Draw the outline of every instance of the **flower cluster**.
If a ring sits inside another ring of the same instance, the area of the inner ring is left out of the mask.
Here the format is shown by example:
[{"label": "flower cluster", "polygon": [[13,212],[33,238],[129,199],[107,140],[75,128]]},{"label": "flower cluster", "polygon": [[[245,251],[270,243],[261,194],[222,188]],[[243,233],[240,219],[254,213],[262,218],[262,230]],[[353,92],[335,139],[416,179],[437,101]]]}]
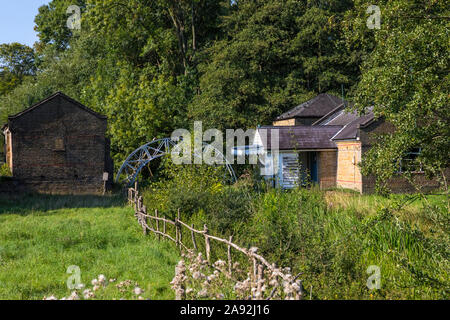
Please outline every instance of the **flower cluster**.
[{"label": "flower cluster", "polygon": [[[263,272],[258,272],[258,263],[255,271],[252,261],[250,263],[246,273],[241,269],[240,263],[236,262],[229,266],[226,261],[219,260],[210,265],[203,257],[201,253],[195,254],[191,249],[187,253],[182,253],[182,259],[175,268],[175,275],[171,283],[172,287],[176,294],[176,299],[223,299],[226,297],[229,299],[248,299],[252,300],[269,299],[285,299],[290,300],[302,298],[303,292],[301,280],[297,280],[292,274],[290,268],[276,268],[274,264],[269,268],[264,269],[260,267]],[[257,248],[253,247],[249,249],[249,254],[256,254]]]},{"label": "flower cluster", "polygon": [[187,278],[185,274],[186,271],[185,262],[182,258],[178,263],[175,268],[175,276],[171,282],[169,283],[173,286],[171,288],[175,291],[176,297],[177,300],[181,300],[184,296],[185,292],[185,288],[184,284],[187,279]]},{"label": "flower cluster", "polygon": [[176,295],[176,299],[224,299],[225,295],[221,291],[225,280],[222,274],[225,270],[226,262],[220,260],[213,264],[213,266],[209,266],[208,262],[203,257],[202,253],[195,254],[191,249],[187,253],[182,253],[182,259],[175,268],[175,275],[171,283]]},{"label": "flower cluster", "polygon": [[[116,279],[112,278],[108,280],[102,273],[101,275],[91,281],[92,288],[87,288],[82,292],[81,297],[77,290],[71,292],[70,296],[61,298],[60,300],[80,300],[82,296],[84,300],[94,299],[96,297],[96,293],[105,288],[110,284],[116,282]],[[132,287],[131,291],[134,296],[139,300],[145,300],[141,295],[144,291],[140,288],[137,282],[133,282],[130,280],[126,280],[121,282],[115,286],[121,294],[125,294],[125,293],[130,291],[130,287]],[[59,300],[56,296],[52,295],[48,297],[44,296],[43,300]],[[84,288],[84,285],[78,287],[78,290]]]}]

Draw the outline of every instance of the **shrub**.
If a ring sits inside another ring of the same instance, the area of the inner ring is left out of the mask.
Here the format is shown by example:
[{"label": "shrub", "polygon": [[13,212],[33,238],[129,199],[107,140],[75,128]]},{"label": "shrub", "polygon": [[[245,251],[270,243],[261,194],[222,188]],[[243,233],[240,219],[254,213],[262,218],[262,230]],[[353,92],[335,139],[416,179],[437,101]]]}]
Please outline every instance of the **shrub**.
[{"label": "shrub", "polygon": [[151,184],[144,191],[144,200],[148,209],[152,210],[157,209],[163,214],[173,219],[176,215],[178,209],[180,209],[183,221],[187,222],[191,221],[199,226],[206,223],[211,230],[215,230],[221,233],[226,233],[233,229],[233,225],[238,224],[245,221],[248,215],[248,204],[251,198],[249,195],[250,189],[246,187],[235,187],[224,184],[224,169],[221,167],[215,167],[203,165],[177,166],[166,162],[164,171],[166,179]]},{"label": "shrub", "polygon": [[7,163],[4,163],[0,168],[0,177],[12,177],[11,169],[9,167]]}]

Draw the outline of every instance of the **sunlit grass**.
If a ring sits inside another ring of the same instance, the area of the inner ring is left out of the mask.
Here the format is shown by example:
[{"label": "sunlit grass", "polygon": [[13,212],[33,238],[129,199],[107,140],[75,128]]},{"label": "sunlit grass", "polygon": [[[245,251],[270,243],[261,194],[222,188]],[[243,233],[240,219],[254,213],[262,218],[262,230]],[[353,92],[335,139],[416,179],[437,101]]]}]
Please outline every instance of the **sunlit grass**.
[{"label": "sunlit grass", "polygon": [[[116,283],[128,279],[138,283],[144,291],[143,297],[153,299],[174,299],[169,283],[174,275],[174,267],[178,259],[178,253],[173,245],[165,242],[159,242],[152,236],[144,236],[133,215],[132,209],[126,206],[119,197],[91,197],[27,196],[13,199],[4,197],[0,198],[0,299],[41,299],[45,296],[55,295],[59,298],[70,295],[65,283],[70,275],[65,272],[70,265],[80,266],[82,283],[92,287],[90,282],[100,274],[117,279]],[[121,294],[116,290],[114,284],[96,293],[96,298],[108,299],[133,298],[132,291]]]}]

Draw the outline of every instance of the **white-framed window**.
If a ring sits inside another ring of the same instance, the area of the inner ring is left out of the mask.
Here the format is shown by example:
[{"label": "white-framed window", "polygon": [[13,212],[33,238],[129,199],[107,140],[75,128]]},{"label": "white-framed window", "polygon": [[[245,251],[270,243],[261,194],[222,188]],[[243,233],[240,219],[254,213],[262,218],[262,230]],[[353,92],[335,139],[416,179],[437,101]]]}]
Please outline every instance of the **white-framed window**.
[{"label": "white-framed window", "polygon": [[399,167],[397,173],[412,172],[417,173],[421,173],[423,172],[423,168],[422,163],[417,161],[417,158],[420,156],[421,152],[421,148],[414,148],[409,152],[400,160]]}]

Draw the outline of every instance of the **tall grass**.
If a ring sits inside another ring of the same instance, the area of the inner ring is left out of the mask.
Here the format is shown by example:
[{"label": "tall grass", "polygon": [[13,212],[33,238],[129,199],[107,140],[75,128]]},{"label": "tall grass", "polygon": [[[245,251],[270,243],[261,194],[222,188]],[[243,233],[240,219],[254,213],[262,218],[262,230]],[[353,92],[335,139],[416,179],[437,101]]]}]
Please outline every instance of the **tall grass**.
[{"label": "tall grass", "polygon": [[[448,261],[450,244],[449,237],[448,211],[445,205],[445,196],[429,196],[425,199],[408,195],[396,195],[387,198],[375,195],[365,196],[341,190],[323,192],[314,188],[285,191],[259,187],[244,183],[236,186],[219,185],[215,177],[210,185],[204,175],[200,177],[191,169],[180,177],[173,175],[170,181],[151,186],[143,195],[149,210],[158,208],[161,214],[170,215],[180,207],[183,221],[201,226],[206,222],[212,234],[227,237],[232,233],[236,242],[245,246],[256,246],[268,260],[282,266],[291,266],[294,274],[301,271],[305,290],[312,299],[448,299],[450,286]],[[366,272],[370,266],[379,266],[381,274],[381,289],[372,291],[366,286],[370,275]],[[215,257],[226,257],[225,247],[213,247]]]}]

